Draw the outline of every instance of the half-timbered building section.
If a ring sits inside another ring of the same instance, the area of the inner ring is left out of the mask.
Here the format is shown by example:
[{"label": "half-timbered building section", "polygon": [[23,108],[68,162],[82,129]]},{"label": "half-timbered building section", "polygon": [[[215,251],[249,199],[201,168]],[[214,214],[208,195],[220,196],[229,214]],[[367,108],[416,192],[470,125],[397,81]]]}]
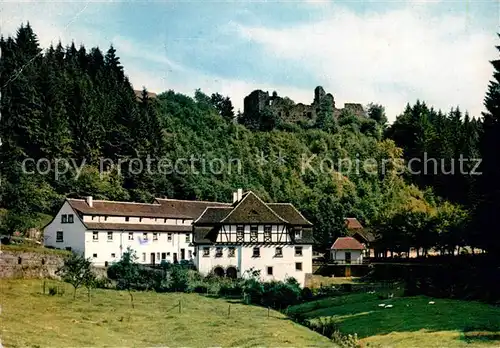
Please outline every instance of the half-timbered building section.
[{"label": "half-timbered building section", "polygon": [[178,200],[172,199],[157,199],[151,204],[94,200],[91,196],[84,199],[67,199],[55,217],[45,228],[44,235],[45,245],[50,247],[73,250],[84,253],[94,264],[104,266],[119,259],[128,246],[136,252],[139,263],[154,264],[164,261],[174,262],[184,260],[192,260],[194,256],[192,225],[193,221],[201,215],[207,206],[225,207],[231,205],[226,203]]},{"label": "half-timbered building section", "polygon": [[232,206],[217,207],[211,206],[207,207],[201,216],[193,223],[194,233],[194,242],[196,249],[195,263],[199,271],[204,274],[213,273],[217,275],[230,277],[245,276],[246,272],[253,270],[260,270],[262,280],[284,280],[289,277],[295,277],[303,286],[305,279],[305,275],[312,272],[312,224],[304,218],[293,205],[286,203],[265,203],[251,191],[244,194],[240,192],[233,195],[234,202]]}]

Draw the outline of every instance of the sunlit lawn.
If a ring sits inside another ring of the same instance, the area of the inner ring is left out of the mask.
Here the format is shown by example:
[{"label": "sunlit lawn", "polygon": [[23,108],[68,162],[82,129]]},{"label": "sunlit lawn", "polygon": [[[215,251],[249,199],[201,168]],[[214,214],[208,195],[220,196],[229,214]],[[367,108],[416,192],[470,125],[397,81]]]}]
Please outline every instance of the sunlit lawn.
[{"label": "sunlit lawn", "polygon": [[[357,333],[363,345],[372,347],[500,347],[500,308],[477,302],[471,302],[443,299],[431,299],[423,296],[415,297],[405,297],[380,300],[376,294],[369,294],[363,293],[344,296],[317,301],[294,307],[291,311],[300,312],[310,319],[333,316],[339,321],[340,330],[345,333]],[[392,305],[392,308],[382,308],[380,304]],[[428,304],[433,300],[435,304]]]},{"label": "sunlit lawn", "polygon": [[[303,347],[308,346],[331,347],[331,342],[326,338],[286,319],[280,312],[269,311],[264,308],[210,298],[195,294],[159,294],[152,292],[134,292],[135,309],[131,308],[128,292],[109,290],[97,290],[93,293],[92,302],[88,302],[85,290],[78,290],[76,301],[72,299],[72,287],[67,284],[51,282],[65,287],[66,291],[62,296],[42,295],[42,280],[2,280],[0,290],[2,310],[0,316],[1,340],[4,347],[24,347],[28,346],[53,347],[104,346],[125,347],[167,346],[174,347],[247,347],[252,346],[279,347]],[[179,313],[179,300],[181,304],[181,312]]]}]

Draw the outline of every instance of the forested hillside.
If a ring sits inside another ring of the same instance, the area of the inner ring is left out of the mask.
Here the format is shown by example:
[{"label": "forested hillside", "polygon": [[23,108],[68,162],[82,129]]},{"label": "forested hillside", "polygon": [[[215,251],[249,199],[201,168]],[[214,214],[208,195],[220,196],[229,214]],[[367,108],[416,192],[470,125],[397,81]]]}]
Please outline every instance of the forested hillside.
[{"label": "forested hillside", "polygon": [[[464,209],[435,197],[431,187],[440,195],[454,202],[470,205],[471,195],[464,193],[472,189],[474,183],[461,177],[449,181],[440,177],[409,177],[401,160],[427,148],[442,156],[455,156],[462,151],[475,155],[478,123],[455,110],[447,117],[420,104],[408,108],[387,133],[386,140],[381,136],[387,120],[380,106],[372,105],[365,120],[346,114],[336,121],[326,112],[318,125],[309,128],[272,123],[257,132],[238,123],[242,116],[234,118],[230,99],[217,94],[209,96],[198,90],[193,98],[169,90],[150,100],[145,90],[138,99],[112,46],[104,54],[101,49],[58,45],[42,52],[31,26],[21,26],[15,37],[2,38],[1,82],[2,91],[0,131],[1,145],[1,176],[0,207],[6,211],[0,225],[4,234],[40,226],[43,214],[53,214],[64,198],[91,195],[99,199],[149,201],[156,196],[190,199],[230,201],[233,189],[253,190],[265,200],[294,203],[315,225],[315,236],[320,245],[326,246],[344,232],[343,217],[356,217],[383,235],[387,245],[396,250],[407,251],[410,245],[428,248],[438,246],[449,250],[471,243],[464,228],[468,215]],[[439,122],[449,123],[448,134],[470,132],[458,141],[443,142],[441,138],[411,137],[416,123],[425,129],[439,129]],[[346,157],[361,164],[359,170],[340,170],[338,162]],[[424,125],[417,115],[428,114],[430,126]],[[139,163],[146,163],[149,158],[151,170],[141,170]],[[368,158],[370,164],[368,171],[363,166]],[[24,162],[29,172],[21,170]]]}]

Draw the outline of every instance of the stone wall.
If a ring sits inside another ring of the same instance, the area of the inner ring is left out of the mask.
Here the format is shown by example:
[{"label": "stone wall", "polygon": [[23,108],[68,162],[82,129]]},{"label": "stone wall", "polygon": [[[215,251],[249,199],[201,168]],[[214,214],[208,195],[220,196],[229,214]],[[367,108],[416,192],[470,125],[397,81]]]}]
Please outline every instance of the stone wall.
[{"label": "stone wall", "polygon": [[[56,274],[56,270],[63,265],[65,255],[49,254],[50,253],[18,251],[1,250],[0,257],[0,279],[11,278],[24,279],[43,278],[60,279]],[[93,267],[94,272],[98,278],[103,278],[107,277],[107,269],[103,267]]]},{"label": "stone wall", "polygon": [[63,263],[64,255],[59,255],[35,252],[13,251],[2,250],[0,254],[0,278],[57,278],[55,272]]}]

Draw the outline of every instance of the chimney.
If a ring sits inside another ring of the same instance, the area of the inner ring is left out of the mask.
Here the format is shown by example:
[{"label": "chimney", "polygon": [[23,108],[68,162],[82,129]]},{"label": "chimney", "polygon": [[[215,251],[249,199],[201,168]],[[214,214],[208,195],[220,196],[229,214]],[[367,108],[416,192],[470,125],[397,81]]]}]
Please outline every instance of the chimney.
[{"label": "chimney", "polygon": [[237,191],[237,197],[238,201],[241,201],[242,197],[243,191],[240,187]]},{"label": "chimney", "polygon": [[86,199],[86,201],[89,206],[89,207],[93,207],[93,197],[91,196],[87,196]]},{"label": "chimney", "polygon": [[235,190],[235,192],[233,192],[233,203],[236,203],[238,200],[238,194]]}]

